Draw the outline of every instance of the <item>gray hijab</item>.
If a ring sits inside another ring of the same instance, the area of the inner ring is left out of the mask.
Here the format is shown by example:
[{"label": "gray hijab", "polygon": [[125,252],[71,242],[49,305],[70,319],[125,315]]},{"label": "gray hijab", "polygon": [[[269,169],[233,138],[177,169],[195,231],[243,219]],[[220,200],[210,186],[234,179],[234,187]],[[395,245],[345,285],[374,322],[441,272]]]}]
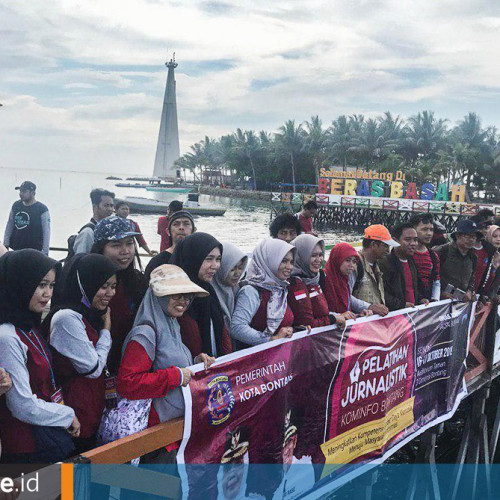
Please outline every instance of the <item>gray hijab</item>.
[{"label": "gray hijab", "polygon": [[[165,311],[169,296],[159,298],[155,296],[151,289],[148,289],[137,313],[133,327],[125,339],[122,352],[124,352],[128,343],[132,340],[136,341],[144,348],[152,362],[152,370],[156,371],[174,366],[179,367],[186,367],[193,364],[192,356],[189,350],[182,342],[179,325],[176,318],[168,316]],[[165,397],[153,399],[153,403],[161,422],[184,415],[184,402],[180,386],[168,392]]]},{"label": "gray hijab", "polygon": [[267,332],[274,334],[281,323],[285,315],[287,307],[287,290],[289,282],[278,278],[276,274],[281,263],[286,254],[291,251],[295,256],[296,248],[284,241],[279,239],[268,238],[260,242],[255,249],[253,253],[253,257],[247,271],[247,276],[244,284],[249,284],[255,287],[265,289],[272,292],[267,307]]},{"label": "gray hijab", "polygon": [[315,285],[319,284],[320,273],[313,273],[310,269],[309,264],[313,250],[319,243],[324,255],[325,249],[325,241],[310,234],[301,234],[294,239],[291,243],[297,250],[292,275],[298,277],[307,285]]},{"label": "gray hijab", "polygon": [[221,242],[223,246],[224,250],[221,261],[221,265],[216,274],[212,283],[213,288],[216,292],[218,298],[224,315],[224,319],[226,327],[229,330],[231,319],[234,310],[235,298],[238,287],[232,287],[226,284],[226,280],[231,270],[243,259],[245,259],[245,265],[247,264],[248,258],[245,253],[232,243],[226,242]]}]

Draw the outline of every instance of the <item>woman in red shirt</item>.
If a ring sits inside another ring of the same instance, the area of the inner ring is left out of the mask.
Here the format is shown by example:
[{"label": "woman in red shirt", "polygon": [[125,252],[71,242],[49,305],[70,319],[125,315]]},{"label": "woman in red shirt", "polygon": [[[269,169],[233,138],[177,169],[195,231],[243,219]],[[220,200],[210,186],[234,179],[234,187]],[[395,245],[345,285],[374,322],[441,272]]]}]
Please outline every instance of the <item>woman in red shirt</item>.
[{"label": "woman in red shirt", "polygon": [[[133,328],[125,339],[123,356],[117,379],[117,387],[120,395],[132,400],[153,398],[148,427],[184,415],[184,402],[180,387],[187,386],[191,379],[192,373],[187,367],[193,364],[193,358],[187,346],[183,344],[178,320],[182,317],[194,299],[208,296],[208,292],[190,281],[187,275],[177,266],[165,264],[155,269],[151,275],[150,286],[139,309]],[[149,454],[141,459],[141,463],[174,463],[178,442]],[[195,363],[204,362],[206,368],[214,362],[214,358],[203,353],[194,358]]]}]

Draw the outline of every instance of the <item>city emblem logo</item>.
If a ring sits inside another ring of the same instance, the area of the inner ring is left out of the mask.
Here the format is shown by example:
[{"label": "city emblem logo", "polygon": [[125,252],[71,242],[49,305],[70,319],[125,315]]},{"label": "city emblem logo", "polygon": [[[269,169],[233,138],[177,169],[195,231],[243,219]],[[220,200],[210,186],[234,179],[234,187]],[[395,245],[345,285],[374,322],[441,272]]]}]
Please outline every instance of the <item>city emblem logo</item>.
[{"label": "city emblem logo", "polygon": [[235,399],[233,394],[230,380],[228,376],[221,374],[213,377],[208,381],[207,388],[208,393],[207,398],[208,416],[210,425],[219,425],[228,420],[235,405]]}]

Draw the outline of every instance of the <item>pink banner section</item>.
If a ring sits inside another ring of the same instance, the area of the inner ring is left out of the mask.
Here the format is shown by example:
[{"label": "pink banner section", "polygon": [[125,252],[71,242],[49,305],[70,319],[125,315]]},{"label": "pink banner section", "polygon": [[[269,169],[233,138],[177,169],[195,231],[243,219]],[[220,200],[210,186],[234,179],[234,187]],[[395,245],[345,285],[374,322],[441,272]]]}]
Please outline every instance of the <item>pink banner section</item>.
[{"label": "pink banner section", "polygon": [[[327,475],[334,480],[346,473],[347,465],[385,459],[424,430],[451,417],[466,392],[464,377],[469,335],[475,304],[443,302],[395,312],[384,318],[373,317],[350,322],[343,332],[330,326],[296,334],[292,339],[274,342],[242,351],[220,359],[206,372],[198,366],[190,385],[183,390],[186,406],[184,437],[178,456],[179,464],[189,464],[182,471],[185,498],[195,498],[202,484],[206,498],[244,498],[250,496],[272,497],[277,492],[283,491],[281,498],[298,498],[284,494],[295,480],[294,490],[306,493]],[[270,474],[266,480],[249,472],[233,475],[235,464],[275,464],[281,472]],[[301,464],[299,476],[290,477],[290,467]],[[194,464],[214,464],[216,467],[198,467]],[[227,484],[232,484],[232,491],[228,493]]]}]

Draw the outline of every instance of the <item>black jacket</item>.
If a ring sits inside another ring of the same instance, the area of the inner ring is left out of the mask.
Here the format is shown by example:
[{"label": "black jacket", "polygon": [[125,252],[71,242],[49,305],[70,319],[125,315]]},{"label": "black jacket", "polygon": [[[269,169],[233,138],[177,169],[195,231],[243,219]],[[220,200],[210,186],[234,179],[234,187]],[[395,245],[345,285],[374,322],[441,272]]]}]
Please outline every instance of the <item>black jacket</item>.
[{"label": "black jacket", "polygon": [[[403,267],[401,262],[394,251],[393,251],[378,263],[383,274],[385,302],[390,311],[406,308],[406,286]],[[409,256],[408,261],[413,280],[413,287],[415,299],[415,304],[419,304],[421,300],[418,285],[418,275],[414,259]]]}]

